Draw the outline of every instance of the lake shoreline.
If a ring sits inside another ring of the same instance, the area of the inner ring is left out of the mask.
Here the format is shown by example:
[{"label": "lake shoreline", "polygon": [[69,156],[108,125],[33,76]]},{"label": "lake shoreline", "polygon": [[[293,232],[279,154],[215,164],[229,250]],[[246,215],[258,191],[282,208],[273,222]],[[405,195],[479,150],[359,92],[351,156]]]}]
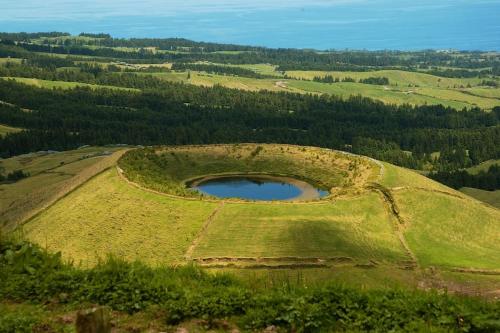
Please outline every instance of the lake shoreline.
[{"label": "lake shoreline", "polygon": [[[290,184],[296,187],[300,190],[300,194],[292,198],[279,200],[268,200],[271,201],[304,201],[317,200],[321,198],[320,192],[312,185],[305,181],[288,176],[283,176],[264,174],[240,173],[236,173],[234,174],[228,174],[208,175],[185,182],[188,187],[195,189],[203,183],[217,179],[232,178],[237,178],[239,177],[248,179],[273,181]],[[256,200],[259,201],[268,201],[266,200]]]}]

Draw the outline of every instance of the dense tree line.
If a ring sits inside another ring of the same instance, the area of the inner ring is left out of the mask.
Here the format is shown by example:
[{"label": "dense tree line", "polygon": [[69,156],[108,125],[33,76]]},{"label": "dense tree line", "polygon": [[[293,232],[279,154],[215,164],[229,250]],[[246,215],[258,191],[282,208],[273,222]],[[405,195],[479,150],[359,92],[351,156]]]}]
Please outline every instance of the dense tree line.
[{"label": "dense tree line", "polygon": [[201,71],[214,74],[227,75],[231,75],[261,79],[275,77],[273,76],[260,74],[252,70],[244,68],[233,66],[227,66],[211,64],[193,63],[174,63],[171,68],[172,70],[181,71],[187,71],[191,70],[196,71]]},{"label": "dense tree line", "polygon": [[[431,152],[442,151],[441,158],[431,161],[441,170],[452,170],[500,157],[500,107],[488,113],[478,109],[460,112],[441,106],[394,106],[360,97],[354,97],[344,100],[334,96],[300,95],[291,93],[247,92],[225,88],[218,86],[211,88],[164,82],[162,89],[134,92],[100,89],[46,90],[5,80],[0,82],[0,100],[20,106],[0,105],[0,123],[29,130],[8,135],[0,140],[0,151],[3,157],[43,149],[66,149],[85,144],[101,144],[120,143],[150,145],[157,144],[183,144],[261,142],[298,144],[319,146],[345,150],[352,146],[354,151],[409,167],[417,167],[430,160]],[[458,152],[467,148],[468,155],[460,156],[446,152]],[[405,151],[411,151],[411,157],[407,156]],[[33,110],[27,112],[19,108]]]},{"label": "dense tree line", "polygon": [[377,85],[389,85],[389,79],[385,77],[367,77],[369,78],[361,79],[360,78],[359,83]]},{"label": "dense tree line", "polygon": [[463,187],[472,187],[491,191],[500,189],[500,165],[491,165],[487,171],[481,171],[477,174],[471,174],[465,170],[457,170],[449,172],[439,172],[430,174],[430,177],[446,185],[456,189],[459,189]]},{"label": "dense tree line", "polygon": [[[313,81],[317,82],[326,83],[352,82],[356,82],[355,78],[350,77],[346,77],[342,78],[336,77],[335,78],[331,75],[327,75],[325,76],[317,76],[313,77]],[[363,79],[359,79],[358,82],[363,84],[384,85],[388,85],[389,83],[389,79],[385,77],[370,77]]]},{"label": "dense tree line", "polygon": [[[102,38],[79,39],[75,38],[53,39],[47,39],[41,43],[32,43],[16,35],[11,37],[7,34],[3,34],[2,43],[15,41],[16,45],[28,51],[115,58],[139,61],[154,62],[164,61],[185,63],[189,62],[204,61],[219,63],[242,64],[267,63],[277,64],[279,71],[293,70],[366,71],[383,68],[402,68],[416,70],[421,67],[457,67],[469,69],[483,69],[479,74],[486,75],[495,74],[500,66],[500,59],[495,55],[490,55],[477,52],[463,52],[458,56],[452,53],[432,51],[411,52],[391,51],[336,51],[320,52],[308,50],[286,49],[271,49],[267,48],[196,42],[183,39],[124,39]],[[456,72],[444,70],[444,74],[455,76],[469,75],[467,71]],[[117,49],[114,47],[126,47],[137,48],[129,50]],[[100,47],[90,47],[94,44]]]},{"label": "dense tree line", "polygon": [[349,82],[356,82],[356,80],[351,77],[343,77],[345,78],[334,77],[331,75],[327,75],[325,76],[317,76],[313,77],[313,81],[317,82],[326,83],[330,83]]}]

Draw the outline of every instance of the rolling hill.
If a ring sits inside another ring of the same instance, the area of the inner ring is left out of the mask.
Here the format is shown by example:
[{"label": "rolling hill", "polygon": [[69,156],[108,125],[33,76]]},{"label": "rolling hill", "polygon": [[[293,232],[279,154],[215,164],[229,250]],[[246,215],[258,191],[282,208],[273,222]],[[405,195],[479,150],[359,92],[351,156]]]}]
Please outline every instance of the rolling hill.
[{"label": "rolling hill", "polygon": [[[479,291],[486,285],[494,289],[500,269],[498,262],[500,222],[500,211],[409,170],[359,156],[310,147],[248,144],[159,148],[155,153],[167,159],[165,171],[174,178],[168,178],[169,186],[151,185],[148,165],[141,162],[144,167],[140,173],[127,163],[129,152],[120,161],[120,167],[115,165],[98,174],[23,224],[22,231],[26,239],[39,244],[51,251],[61,251],[64,258],[91,267],[110,253],[129,260],[140,260],[153,265],[196,263],[210,269],[232,269],[241,273],[247,270],[304,270],[309,279],[339,276],[338,270],[350,272],[349,283],[362,284],[381,274],[386,278],[374,284],[396,283],[408,287],[436,285],[458,291]],[[298,171],[303,170],[312,181],[321,179],[323,167],[328,166],[332,173],[345,178],[329,184],[330,195],[320,200],[300,202],[256,202],[230,199],[222,200],[192,196],[178,190],[185,179],[219,171],[242,171],[242,165],[258,168],[272,157],[276,163],[268,166],[268,172],[299,176]],[[471,284],[481,271],[488,282]],[[467,289],[459,278],[464,274],[468,274]],[[301,165],[306,169],[294,169],[293,164]],[[260,152],[252,157],[258,146]]]}]

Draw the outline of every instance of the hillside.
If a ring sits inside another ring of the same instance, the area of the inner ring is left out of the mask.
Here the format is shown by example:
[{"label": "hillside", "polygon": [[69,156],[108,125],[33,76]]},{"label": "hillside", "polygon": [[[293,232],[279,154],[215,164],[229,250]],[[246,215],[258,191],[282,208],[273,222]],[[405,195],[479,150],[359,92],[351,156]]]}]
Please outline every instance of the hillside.
[{"label": "hillside", "polygon": [[[0,32],[0,332],[73,332],[85,316],[108,316],[110,332],[267,332],[499,332],[500,259],[500,51],[423,50],[419,51],[278,48],[202,42],[181,38],[116,38],[106,33]],[[311,20],[321,39],[338,38],[324,35],[326,25],[345,27],[366,23],[348,20]],[[134,31],[135,14],[128,19],[122,37]],[[184,21],[204,24],[220,19],[197,20],[201,12]],[[302,9],[293,14],[305,18],[311,13]],[[141,37],[153,31],[147,23]],[[182,22],[167,20],[176,29]],[[288,31],[301,28],[291,22]],[[461,29],[471,30],[472,25],[461,24]],[[234,16],[237,25],[245,16]],[[79,15],[88,15],[84,5]],[[117,16],[124,9],[112,9]]]},{"label": "hillside", "polygon": [[[460,272],[480,271],[498,274],[500,268],[497,261],[500,212],[469,197],[406,169],[352,155],[347,155],[323,149],[260,144],[261,150],[252,163],[266,160],[266,156],[274,156],[276,164],[267,171],[276,172],[295,162],[280,163],[280,155],[317,170],[331,159],[343,176],[359,181],[334,183],[329,196],[318,201],[294,202],[258,202],[187,197],[173,186],[157,186],[148,190],[148,179],[159,179],[142,172],[142,178],[126,164],[111,168],[93,178],[24,224],[23,233],[27,239],[45,247],[52,252],[61,250],[63,257],[85,266],[93,265],[110,253],[128,260],[139,260],[153,265],[180,264],[193,261],[204,267],[215,269],[232,268],[239,274],[245,274],[240,269],[257,269],[304,270],[306,279],[336,278],[341,281],[346,279],[334,271],[344,270],[350,274],[349,284],[363,284],[380,274],[386,277],[373,285],[379,287],[391,282],[407,287],[427,285],[436,287],[443,286],[459,292],[483,292],[495,288],[497,275],[491,275],[482,282],[469,273],[468,282],[460,281]],[[193,172],[201,175],[214,172],[199,154],[208,154],[219,169],[233,168],[231,160],[247,161],[256,145],[202,146],[159,149],[158,154],[169,157],[172,150],[186,161],[177,160],[177,165],[191,165],[191,171],[184,168],[165,169],[166,173],[184,170],[175,181],[186,180]],[[201,164],[194,165],[188,161],[193,158]],[[318,171],[307,174],[314,180]],[[318,273],[308,273],[308,269],[315,269]],[[289,166],[288,174],[295,174]],[[135,183],[126,178],[133,177]]]}]

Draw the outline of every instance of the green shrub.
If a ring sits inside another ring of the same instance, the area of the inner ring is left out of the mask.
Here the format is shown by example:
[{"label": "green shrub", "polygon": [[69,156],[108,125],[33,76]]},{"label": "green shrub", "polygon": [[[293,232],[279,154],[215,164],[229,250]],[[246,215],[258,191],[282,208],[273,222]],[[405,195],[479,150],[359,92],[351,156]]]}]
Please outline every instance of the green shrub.
[{"label": "green shrub", "polygon": [[[153,269],[140,263],[129,263],[111,258],[92,269],[79,269],[62,262],[60,255],[48,253],[29,243],[13,243],[0,240],[0,299],[35,303],[40,304],[57,301],[61,303],[80,304],[86,302],[109,306],[116,310],[133,313],[155,307],[163,308],[167,324],[174,324],[193,318],[206,320],[209,324],[218,319],[228,319],[236,321],[243,329],[258,330],[272,325],[295,332],[338,331],[422,331],[500,332],[500,302],[490,303],[477,299],[399,290],[364,291],[330,284],[308,288],[302,287],[288,287],[253,290],[227,274],[211,275],[194,266],[157,268]],[[23,314],[8,314],[2,313],[0,317],[0,332],[28,332],[37,319]]]}]

